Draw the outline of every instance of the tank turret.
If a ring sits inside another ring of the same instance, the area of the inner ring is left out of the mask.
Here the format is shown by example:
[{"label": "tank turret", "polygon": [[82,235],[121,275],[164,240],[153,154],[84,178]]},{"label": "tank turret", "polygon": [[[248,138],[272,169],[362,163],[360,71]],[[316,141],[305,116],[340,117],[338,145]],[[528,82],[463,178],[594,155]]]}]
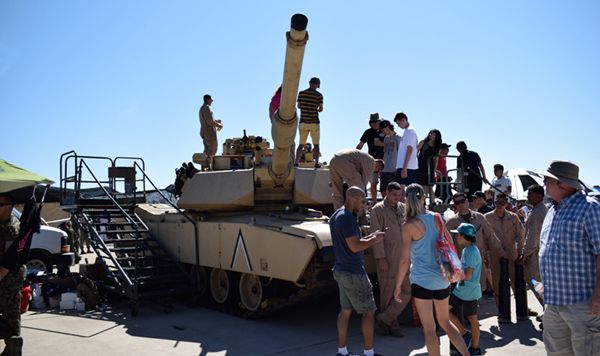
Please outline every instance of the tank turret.
[{"label": "tank turret", "polygon": [[245,129],[242,137],[226,139],[223,145],[223,154],[211,157],[211,162],[206,161],[207,157],[201,154],[195,154],[193,158],[194,162],[210,168],[189,177],[184,177],[179,181],[186,180],[178,203],[178,207],[204,212],[250,210],[258,206],[272,208],[299,205],[327,210],[331,204],[327,170],[317,170],[293,169],[294,143],[298,126],[298,118],[296,104],[305,48],[308,40],[307,26],[308,20],[303,14],[295,14],[291,20],[291,28],[286,34],[286,52],[279,109],[270,114],[271,132],[274,148],[264,137],[247,135]]}]

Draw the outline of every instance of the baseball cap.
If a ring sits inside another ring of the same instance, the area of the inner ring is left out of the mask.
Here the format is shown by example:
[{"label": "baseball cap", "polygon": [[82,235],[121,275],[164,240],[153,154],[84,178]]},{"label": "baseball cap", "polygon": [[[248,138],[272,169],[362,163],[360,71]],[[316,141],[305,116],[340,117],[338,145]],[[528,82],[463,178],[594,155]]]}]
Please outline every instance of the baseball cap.
[{"label": "baseball cap", "polygon": [[459,233],[463,235],[475,238],[476,236],[476,230],[474,226],[474,225],[467,223],[461,223],[456,230],[452,230],[449,232],[455,233]]}]

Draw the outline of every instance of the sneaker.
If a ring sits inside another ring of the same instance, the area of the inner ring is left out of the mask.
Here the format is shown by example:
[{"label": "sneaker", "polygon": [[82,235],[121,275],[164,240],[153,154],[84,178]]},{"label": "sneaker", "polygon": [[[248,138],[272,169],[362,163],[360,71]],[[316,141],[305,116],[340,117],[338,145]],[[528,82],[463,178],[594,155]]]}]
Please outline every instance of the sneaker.
[{"label": "sneaker", "polygon": [[322,168],[322,165],[318,163],[317,162],[314,166],[314,168],[318,168],[316,169],[321,168]]},{"label": "sneaker", "polygon": [[478,355],[482,355],[481,349],[479,348],[473,348],[469,347],[469,349],[468,349],[471,356]]}]

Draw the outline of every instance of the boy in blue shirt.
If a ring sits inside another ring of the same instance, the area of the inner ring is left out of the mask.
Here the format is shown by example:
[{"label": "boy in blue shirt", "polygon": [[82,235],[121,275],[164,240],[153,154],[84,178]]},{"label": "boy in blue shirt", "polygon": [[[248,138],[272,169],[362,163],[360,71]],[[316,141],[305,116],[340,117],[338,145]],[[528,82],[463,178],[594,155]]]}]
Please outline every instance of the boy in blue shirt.
[{"label": "boy in blue shirt", "polygon": [[[480,282],[480,278],[482,267],[482,261],[480,253],[476,245],[476,230],[473,224],[463,223],[458,226],[457,230],[450,231],[457,234],[457,242],[463,248],[461,261],[465,274],[465,278],[457,284],[450,297],[450,320],[460,331],[469,349],[471,355],[481,355],[481,351],[479,346],[480,332],[479,324],[477,315],[478,305],[478,301],[482,296]],[[467,318],[471,326],[471,332],[468,332],[464,327],[461,321],[463,317]],[[451,354],[453,348],[451,344]]]}]

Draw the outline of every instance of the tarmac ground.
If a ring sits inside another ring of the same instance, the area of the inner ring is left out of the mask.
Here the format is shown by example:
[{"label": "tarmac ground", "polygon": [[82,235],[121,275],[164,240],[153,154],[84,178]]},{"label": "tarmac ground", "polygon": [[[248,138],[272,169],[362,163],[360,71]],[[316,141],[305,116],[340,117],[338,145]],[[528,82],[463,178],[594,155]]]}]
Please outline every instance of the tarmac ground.
[{"label": "tarmac ground", "polygon": [[[128,303],[124,301],[112,303],[104,308],[85,312],[63,311],[57,309],[31,310],[22,315],[22,333],[24,340],[23,355],[109,355],[113,356],[128,355],[228,355],[336,355],[336,317],[339,310],[338,298],[336,293],[289,309],[267,318],[256,320],[243,319],[199,306],[190,308],[184,301],[174,301],[174,310],[166,310],[163,306],[150,303],[141,303],[139,316],[131,317]],[[481,347],[485,355],[546,355],[538,322],[533,317],[526,321],[514,322],[514,298],[513,303],[513,324],[497,324],[495,304],[492,299],[481,299],[479,314],[481,329]],[[427,355],[421,327],[404,326],[404,338],[375,335],[375,351],[383,355]],[[362,338],[360,330],[360,316],[353,314],[349,329],[349,350],[358,353],[362,352]],[[530,308],[541,313],[542,308],[529,290],[528,299]],[[449,355],[447,336],[443,334],[440,338],[442,355]]]}]

